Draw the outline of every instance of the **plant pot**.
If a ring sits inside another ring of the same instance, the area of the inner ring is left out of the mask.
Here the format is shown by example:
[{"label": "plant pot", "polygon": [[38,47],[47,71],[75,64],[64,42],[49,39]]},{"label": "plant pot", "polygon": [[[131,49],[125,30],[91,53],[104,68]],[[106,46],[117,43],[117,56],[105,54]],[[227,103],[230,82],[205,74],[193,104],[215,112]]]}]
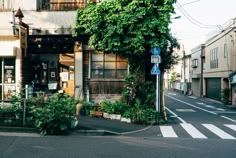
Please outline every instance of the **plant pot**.
[{"label": "plant pot", "polygon": [[109,119],[111,118],[111,115],[108,113],[103,113],[103,117]]},{"label": "plant pot", "polygon": [[99,111],[96,111],[90,110],[90,116],[101,117],[103,116],[103,112]]},{"label": "plant pot", "polygon": [[121,117],[121,122],[131,123],[131,119],[129,118],[127,118]]},{"label": "plant pot", "polygon": [[120,120],[121,119],[121,115],[119,114],[111,114],[111,119],[114,120]]}]

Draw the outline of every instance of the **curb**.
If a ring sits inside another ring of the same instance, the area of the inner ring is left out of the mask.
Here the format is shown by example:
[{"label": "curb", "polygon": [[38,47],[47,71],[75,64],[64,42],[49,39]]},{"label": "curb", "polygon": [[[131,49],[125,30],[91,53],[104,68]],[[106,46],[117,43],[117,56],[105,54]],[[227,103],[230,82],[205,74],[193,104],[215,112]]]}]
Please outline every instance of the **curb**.
[{"label": "curb", "polygon": [[126,135],[135,133],[142,132],[151,128],[153,126],[151,125],[149,126],[148,126],[142,129],[132,131],[124,132],[116,132],[108,130],[94,129],[95,130],[91,129],[87,129],[75,130],[71,133],[73,133],[89,136],[111,136],[111,135],[115,136],[122,135]]},{"label": "curb", "polygon": [[0,132],[12,132],[27,133],[39,133],[37,129],[35,128],[20,127],[10,127],[0,126]]}]

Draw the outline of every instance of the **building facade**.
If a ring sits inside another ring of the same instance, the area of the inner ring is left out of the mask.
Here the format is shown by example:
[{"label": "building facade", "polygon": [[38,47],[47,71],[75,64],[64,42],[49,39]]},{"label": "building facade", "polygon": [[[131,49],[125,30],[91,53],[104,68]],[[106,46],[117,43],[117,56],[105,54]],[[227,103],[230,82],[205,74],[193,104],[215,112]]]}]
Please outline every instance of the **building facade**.
[{"label": "building facade", "polygon": [[219,28],[219,31],[214,33],[211,37],[209,37],[205,44],[205,61],[203,73],[203,95],[210,98],[218,100],[222,100],[222,91],[227,88],[231,89],[231,85],[230,80],[229,78],[231,73],[235,71],[236,67],[236,49],[235,44],[236,40],[235,35],[235,19],[228,21],[228,25]]},{"label": "building facade", "polygon": [[192,82],[191,85],[192,95],[197,97],[201,97],[203,92],[203,71],[204,67],[203,67],[205,60],[205,46],[206,45],[202,44],[196,47],[191,50],[191,68],[192,66],[191,73]]},{"label": "building facade", "polygon": [[[97,51],[87,46],[87,38],[82,36],[75,38],[71,37],[76,18],[77,10],[86,7],[86,0],[8,0],[0,0],[1,21],[0,28],[0,48],[1,70],[2,75],[0,84],[2,100],[6,100],[7,98],[4,93],[13,92],[18,93],[22,91],[27,84],[33,91],[33,95],[50,95],[58,90],[62,90],[67,93],[76,98],[87,98],[87,100],[98,100],[106,98],[119,97],[123,86],[125,76],[128,72],[128,67],[126,59],[112,54],[106,54]],[[23,14],[23,23],[28,26],[27,31],[27,39],[24,47],[22,47],[22,42],[19,31],[21,27],[16,20],[16,10],[20,7]]]}]

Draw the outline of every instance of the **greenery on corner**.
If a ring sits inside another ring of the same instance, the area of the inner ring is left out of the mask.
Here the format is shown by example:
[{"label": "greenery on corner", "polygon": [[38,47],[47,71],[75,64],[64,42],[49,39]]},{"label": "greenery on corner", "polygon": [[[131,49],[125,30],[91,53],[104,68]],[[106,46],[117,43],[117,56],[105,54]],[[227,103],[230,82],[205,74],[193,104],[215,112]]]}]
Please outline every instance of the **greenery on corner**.
[{"label": "greenery on corner", "polygon": [[140,83],[138,78],[133,76],[134,75],[128,75],[126,79],[126,83],[124,87],[124,90],[122,94],[122,99],[118,101],[118,100],[112,102],[112,101],[107,100],[103,101],[100,105],[103,112],[105,112],[109,114],[119,114],[123,117],[128,118],[130,118],[133,123],[144,124],[152,124],[157,122],[160,114],[155,110],[154,101],[155,103],[155,88],[152,82],[149,82],[142,84],[142,82]]},{"label": "greenery on corner", "polygon": [[180,48],[176,38],[171,35],[170,30],[168,26],[171,21],[171,16],[174,12],[173,4],[177,1],[175,0],[167,0],[163,1],[151,0],[113,0],[111,1],[103,1],[98,4],[90,2],[85,9],[79,9],[77,12],[76,23],[74,27],[74,37],[79,37],[83,35],[88,37],[88,44],[96,50],[103,51],[106,53],[113,53],[127,57],[130,67],[131,73],[137,73],[145,75],[150,72],[144,70],[149,70],[152,65],[150,62],[150,51],[152,47],[161,47],[161,54],[162,62],[160,65],[161,72],[172,67],[171,66],[176,63],[177,56],[173,52],[173,48]]},{"label": "greenery on corner", "polygon": [[[67,94],[62,94],[56,93],[47,99],[46,101],[44,97],[32,97],[26,100],[21,97],[23,96],[13,96],[12,100],[6,105],[0,107],[0,126],[8,126],[20,127],[24,126],[27,127],[31,127],[39,129],[39,130],[42,135],[49,134],[64,134],[75,127],[77,121],[75,116],[77,100],[75,100]],[[23,125],[23,116],[25,113],[25,120]],[[25,108],[23,107],[25,102]]]},{"label": "greenery on corner", "polygon": [[127,58],[129,66],[129,70],[130,75],[127,76],[122,95],[122,100],[113,102],[105,101],[102,104],[102,111],[109,113],[118,113],[126,117],[132,117],[132,122],[143,123],[150,123],[150,120],[154,120],[159,115],[155,110],[154,104],[155,102],[155,77],[149,73],[153,65],[151,62],[151,48],[156,47],[160,47],[161,51],[161,57],[162,61],[159,65],[161,73],[171,68],[177,61],[178,56],[173,51],[174,48],[180,48],[179,44],[176,38],[173,37],[168,26],[171,21],[171,16],[174,12],[174,8],[173,6],[176,0],[124,0],[113,0],[111,1],[103,1],[99,4],[93,3],[88,3],[87,7],[77,11],[76,23],[74,27],[74,37],[79,38],[82,36],[88,38],[88,45],[96,50],[106,53],[113,53]]},{"label": "greenery on corner", "polygon": [[34,126],[40,130],[41,134],[45,135],[46,134],[63,134],[67,132],[71,129],[74,128],[74,121],[76,121],[74,116],[75,114],[76,107],[75,106],[78,102],[73,99],[73,98],[66,94],[62,94],[56,93],[48,99],[48,102],[44,105],[37,105],[31,106],[31,112],[29,112],[33,115],[29,118],[34,121]]}]

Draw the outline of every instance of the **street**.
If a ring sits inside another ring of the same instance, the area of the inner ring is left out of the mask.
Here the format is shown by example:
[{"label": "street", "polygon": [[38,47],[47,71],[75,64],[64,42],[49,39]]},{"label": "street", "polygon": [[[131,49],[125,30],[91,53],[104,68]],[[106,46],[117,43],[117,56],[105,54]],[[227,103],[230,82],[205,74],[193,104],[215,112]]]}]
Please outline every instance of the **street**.
[{"label": "street", "polygon": [[67,136],[26,136],[22,137],[8,136],[0,136],[0,158],[16,158],[20,157],[29,158],[55,158],[65,158],[63,157],[74,158],[80,157],[83,158],[87,158],[102,157],[100,158],[126,157],[145,158],[143,157],[180,158],[186,157],[197,158],[206,158],[210,157],[219,158],[230,158],[235,157],[236,151],[236,110],[220,104],[204,99],[195,99],[172,92],[166,92],[166,102],[168,118],[168,123],[164,125],[156,125],[144,131],[122,135],[114,136],[82,136],[74,133]]}]

